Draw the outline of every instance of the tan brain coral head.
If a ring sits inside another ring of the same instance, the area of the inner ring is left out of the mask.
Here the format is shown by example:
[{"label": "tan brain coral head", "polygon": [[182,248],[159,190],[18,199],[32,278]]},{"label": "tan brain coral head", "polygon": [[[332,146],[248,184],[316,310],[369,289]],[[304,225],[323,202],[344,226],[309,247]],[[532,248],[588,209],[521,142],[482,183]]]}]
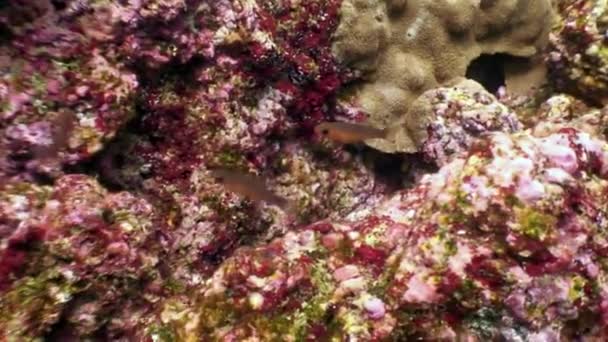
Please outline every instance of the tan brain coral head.
[{"label": "tan brain coral head", "polygon": [[[421,0],[417,1],[395,0],[344,0],[341,9],[341,20],[334,37],[333,52],[340,61],[364,73],[364,81],[345,91],[345,96],[369,114],[369,123],[381,129],[399,124],[405,116],[411,103],[424,92],[459,77],[464,77],[471,62],[483,54],[505,54],[522,57],[531,57],[541,52],[546,44],[552,22],[553,12],[550,0]],[[373,140],[367,144],[385,152],[413,152],[418,149],[406,135],[398,134],[392,137],[400,141]]]},{"label": "tan brain coral head", "polygon": [[334,38],[333,52],[339,60],[363,71],[372,71],[377,67],[378,53],[386,44],[390,32],[386,6],[383,0],[347,0],[342,3],[340,28],[336,32]]}]

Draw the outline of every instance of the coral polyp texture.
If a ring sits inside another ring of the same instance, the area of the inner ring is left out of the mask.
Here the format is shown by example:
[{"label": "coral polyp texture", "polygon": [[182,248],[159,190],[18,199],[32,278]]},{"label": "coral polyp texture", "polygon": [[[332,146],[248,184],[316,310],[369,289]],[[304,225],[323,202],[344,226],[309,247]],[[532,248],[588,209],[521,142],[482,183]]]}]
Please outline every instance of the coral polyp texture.
[{"label": "coral polyp texture", "polygon": [[[606,1],[228,0],[153,0],[131,1],[81,0],[8,0],[0,4],[0,341],[69,341],[92,340],[133,341],[490,341],[608,340],[608,116],[606,80]],[[315,126],[335,120],[388,129],[386,137],[346,146],[316,133]],[[515,81],[509,78],[510,62],[538,66]],[[544,75],[542,60],[549,70],[538,88],[520,84]],[[216,176],[227,168],[251,183]],[[260,201],[255,191],[271,194],[277,201]],[[475,67],[488,57],[497,65]],[[504,84],[489,84],[498,74]]]},{"label": "coral polyp texture", "polygon": [[[378,127],[390,127],[407,115],[413,101],[425,91],[465,75],[470,64],[481,55],[504,54],[521,57],[531,57],[541,52],[545,47],[553,15],[549,0],[530,1],[397,1],[367,0],[344,0],[341,9],[342,19],[335,35],[333,50],[339,60],[362,73],[363,81],[354,85],[346,92],[346,96],[361,107],[368,116],[368,121]],[[406,136],[368,143],[372,146],[388,152],[416,152],[416,145],[408,141]],[[503,70],[493,70],[497,74]]]}]

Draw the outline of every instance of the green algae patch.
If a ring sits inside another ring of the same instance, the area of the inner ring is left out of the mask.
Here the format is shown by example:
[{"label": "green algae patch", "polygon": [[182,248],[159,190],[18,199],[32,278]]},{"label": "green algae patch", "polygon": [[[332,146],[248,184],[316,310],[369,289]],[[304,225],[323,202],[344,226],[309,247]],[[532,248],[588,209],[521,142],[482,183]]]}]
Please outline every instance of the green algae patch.
[{"label": "green algae patch", "polygon": [[[386,298],[390,298],[387,291],[399,268],[399,262],[395,262],[391,263],[387,263],[382,274],[374,279],[370,286],[368,292],[373,295],[381,299],[386,302]],[[402,258],[398,258],[395,260],[399,260]]]},{"label": "green algae patch", "polygon": [[279,314],[269,319],[262,319],[258,322],[270,328],[280,336],[285,337],[289,336],[298,341],[304,340],[312,322],[321,322],[327,314],[331,296],[335,289],[331,276],[324,262],[321,261],[314,264],[311,270],[311,282],[315,290],[315,295],[308,299],[303,299],[299,308],[293,314]]},{"label": "green algae patch", "polygon": [[172,342],[177,341],[176,336],[172,329],[165,325],[154,325],[150,328],[148,333],[153,342]]},{"label": "green algae patch", "polygon": [[201,340],[198,327],[200,321],[201,313],[195,313],[188,303],[179,298],[173,298],[166,301],[160,314],[160,323],[152,325],[148,329],[148,335],[153,341],[164,342],[182,341],[187,342],[193,342]]},{"label": "green algae patch", "polygon": [[568,292],[568,297],[572,303],[585,297],[585,287],[587,283],[587,281],[583,278],[579,276],[576,276],[572,279],[572,283],[570,288]]},{"label": "green algae patch", "polygon": [[543,213],[532,208],[527,207],[522,209],[515,209],[515,212],[517,219],[514,229],[524,235],[531,238],[541,241],[543,241],[549,237],[557,223],[557,219],[555,216]]},{"label": "green algae patch", "polygon": [[0,297],[0,312],[4,313],[0,317],[0,330],[12,337],[14,341],[36,341],[36,336],[40,336],[49,330],[51,326],[59,320],[65,307],[79,290],[68,278],[55,269],[51,269],[32,277],[25,277],[14,283],[12,288]]},{"label": "green algae patch", "polygon": [[219,329],[232,326],[237,322],[248,321],[248,326],[255,328],[265,340],[274,341],[282,341],[286,339],[298,341],[304,340],[312,323],[324,321],[327,315],[331,297],[335,289],[331,275],[324,261],[319,261],[312,266],[310,273],[310,280],[311,288],[306,288],[290,298],[296,298],[300,304],[293,312],[291,308],[279,309],[264,313],[248,310],[244,312],[235,308],[234,303],[229,297],[229,292],[204,299],[203,307],[200,314],[203,333],[209,340],[214,340],[213,332]]},{"label": "green algae patch", "polygon": [[219,152],[217,156],[217,163],[223,167],[230,168],[241,169],[245,169],[246,160],[243,154],[235,150],[227,149]]}]

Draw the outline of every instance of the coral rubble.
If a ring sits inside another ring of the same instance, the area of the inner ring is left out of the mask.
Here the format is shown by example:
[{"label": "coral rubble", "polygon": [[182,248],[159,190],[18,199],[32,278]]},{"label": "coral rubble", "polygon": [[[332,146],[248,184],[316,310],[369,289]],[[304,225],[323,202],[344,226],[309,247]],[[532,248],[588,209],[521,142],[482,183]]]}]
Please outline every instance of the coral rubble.
[{"label": "coral rubble", "polygon": [[[579,0],[549,1],[259,0],[8,0],[0,5],[0,341],[77,340],[158,341],[378,341],[382,340],[513,341],[608,340],[608,239],[608,115],[606,81],[606,1]],[[465,77],[475,58],[497,54],[547,64],[549,71],[525,75],[496,91]],[[290,210],[252,200],[224,186],[212,174],[218,168],[250,173],[264,180],[267,190],[290,201]],[[344,146],[318,137],[314,127],[328,121],[358,122],[388,129],[388,139],[372,139],[361,145]],[[525,85],[532,78],[544,85],[537,89]]]}]

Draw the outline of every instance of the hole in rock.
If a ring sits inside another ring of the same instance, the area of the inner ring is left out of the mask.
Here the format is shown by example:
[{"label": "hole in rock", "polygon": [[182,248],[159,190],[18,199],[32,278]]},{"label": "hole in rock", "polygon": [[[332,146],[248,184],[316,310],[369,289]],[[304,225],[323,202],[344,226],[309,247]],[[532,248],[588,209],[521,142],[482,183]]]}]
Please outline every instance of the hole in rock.
[{"label": "hole in rock", "polygon": [[67,7],[67,1],[63,0],[51,0],[51,2],[55,9],[56,10],[60,11],[66,9]]},{"label": "hole in rock", "polygon": [[5,44],[9,42],[13,37],[13,33],[11,31],[9,27],[3,24],[0,24],[0,44]]},{"label": "hole in rock", "polygon": [[93,155],[88,159],[74,164],[64,166],[64,172],[68,174],[86,174],[94,177],[109,191],[115,192],[127,190],[132,191],[140,190],[143,175],[138,172],[138,161],[131,145],[134,134],[139,134],[138,120],[141,118],[137,117],[127,123],[117,132],[116,136],[110,141],[106,142],[104,148]]},{"label": "hole in rock", "polygon": [[419,179],[424,174],[437,171],[436,167],[432,164],[426,162],[421,154],[398,154],[384,153],[367,146],[364,147],[360,147],[358,151],[351,148],[347,148],[351,153],[361,155],[364,165],[374,173],[377,181],[385,185],[388,190],[392,192],[412,187]]},{"label": "hole in rock", "polygon": [[506,54],[483,54],[471,62],[466,73],[466,77],[474,80],[481,84],[488,92],[496,94],[500,87],[505,86],[510,93],[523,95],[535,89],[539,89],[542,85],[546,83],[546,67],[543,62],[533,58],[518,57]]},{"label": "hole in rock", "polygon": [[505,86],[505,77],[504,66],[507,60],[510,56],[503,54],[482,54],[471,62],[467,69],[466,76],[468,78],[476,81],[482,85],[488,92],[495,94],[501,86]]}]

